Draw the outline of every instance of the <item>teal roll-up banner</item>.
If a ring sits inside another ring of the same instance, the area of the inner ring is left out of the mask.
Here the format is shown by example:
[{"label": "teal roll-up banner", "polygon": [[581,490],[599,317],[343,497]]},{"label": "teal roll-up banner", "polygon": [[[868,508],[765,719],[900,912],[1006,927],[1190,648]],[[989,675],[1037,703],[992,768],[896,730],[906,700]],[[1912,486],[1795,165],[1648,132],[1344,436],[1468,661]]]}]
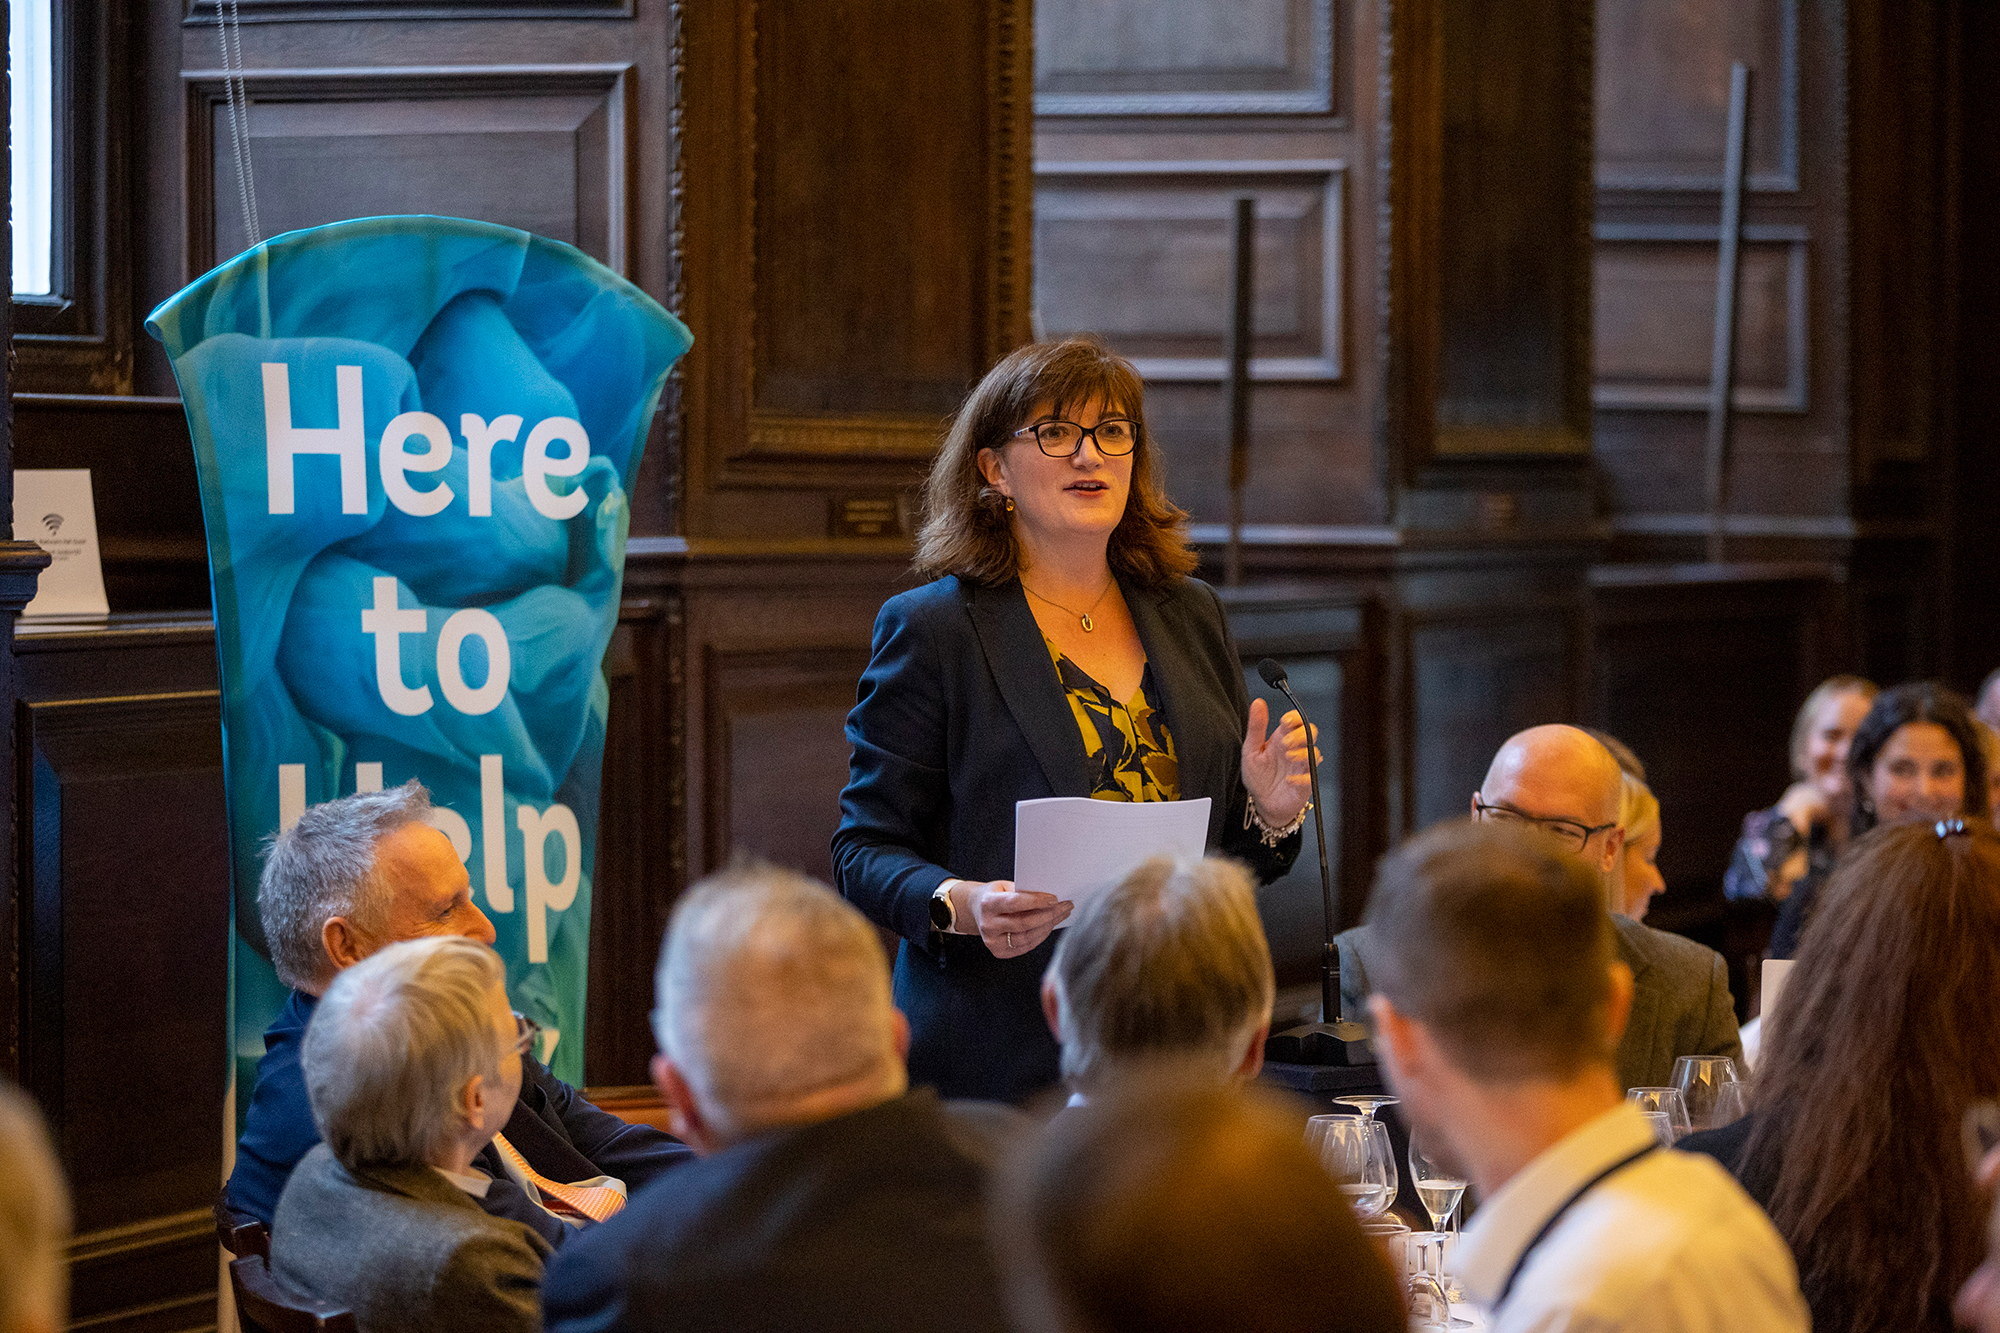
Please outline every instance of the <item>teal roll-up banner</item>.
[{"label": "teal roll-up banner", "polygon": [[617,620],[632,481],[667,372],[692,341],[684,325],[634,285],[571,246],[498,225],[438,217],[385,217],[343,222],[275,237],[228,261],[158,307],[146,324],[171,355],[197,455],[215,610],[234,874],[233,1047],[242,1088],[285,993],[270,965],[255,902],[266,840],[312,803],[417,778],[432,791],[439,826],[467,865],[475,900],[494,922],[514,1005],[550,1029],[542,1054],[559,1077],[581,1084],[590,908],[608,694],[600,664]]}]

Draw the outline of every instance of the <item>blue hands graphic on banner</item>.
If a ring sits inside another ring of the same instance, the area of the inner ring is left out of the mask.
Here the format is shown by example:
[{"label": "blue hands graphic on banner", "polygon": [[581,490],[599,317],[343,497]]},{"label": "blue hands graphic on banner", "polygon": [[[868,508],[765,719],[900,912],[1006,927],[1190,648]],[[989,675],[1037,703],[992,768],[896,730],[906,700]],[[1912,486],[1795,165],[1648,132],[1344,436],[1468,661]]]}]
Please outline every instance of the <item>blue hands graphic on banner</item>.
[{"label": "blue hands graphic on banner", "polygon": [[580,1083],[590,898],[608,695],[600,664],[617,620],[631,485],[667,372],[692,341],[684,325],[633,285],[570,246],[492,224],[430,216],[347,221],[276,237],[224,264],[161,305],[146,322],[171,355],[197,453],[217,622],[236,908],[234,1051],[251,1064],[285,993],[270,966],[255,902],[265,840],[315,802],[419,778],[437,802],[433,819],[468,867],[476,900],[494,922],[514,1004],[557,1035],[542,1051],[559,1077]]}]

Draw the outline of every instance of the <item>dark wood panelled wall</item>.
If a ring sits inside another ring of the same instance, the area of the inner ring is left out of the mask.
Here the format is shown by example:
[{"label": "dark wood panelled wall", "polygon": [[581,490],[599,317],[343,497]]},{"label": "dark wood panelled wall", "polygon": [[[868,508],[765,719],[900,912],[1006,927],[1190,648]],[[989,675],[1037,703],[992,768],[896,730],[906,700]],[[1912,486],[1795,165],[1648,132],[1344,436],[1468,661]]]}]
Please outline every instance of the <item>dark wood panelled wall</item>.
[{"label": "dark wood panelled wall", "polygon": [[[1373,860],[1402,832],[1462,810],[1494,746],[1516,727],[1560,718],[1604,723],[1649,760],[1667,814],[1665,921],[1741,952],[1716,884],[1738,818],[1780,790],[1790,709],[1823,671],[1978,678],[2000,646],[1983,549],[1995,482],[1982,360],[1994,143],[1978,74],[2000,58],[2000,22],[1970,0],[1254,0],[1216,5],[1091,0],[238,0],[256,200],[264,234],[356,215],[426,211],[482,217],[575,242],[680,312],[697,336],[662,405],[635,492],[624,609],[605,665],[613,695],[592,940],[588,1080],[609,1089],[645,1081],[652,960],[675,896],[738,849],[825,873],[847,755],[841,728],[880,600],[907,584],[915,489],[947,415],[987,365],[1032,332],[1100,331],[1146,373],[1153,438],[1214,569],[1228,512],[1220,418],[1231,199],[1255,196],[1257,272],[1246,585],[1226,592],[1244,657],[1279,656],[1327,737],[1326,798],[1344,921],[1358,918]],[[214,0],[60,3],[69,203],[64,296],[14,306],[13,464],[92,469],[112,620],[22,634],[11,656],[15,847],[0,1009],[7,1064],[51,1111],[79,1201],[75,1315],[92,1328],[197,1329],[214,1325],[215,1253],[202,1220],[222,1167],[226,892],[213,642],[193,465],[170,370],[139,324],[150,307],[247,242]],[[1702,565],[1700,458],[1730,60],[1755,69],[1728,565]],[[1312,975],[1319,903],[1310,870],[1267,891],[1264,914],[1285,980]],[[24,594],[32,553],[0,554],[0,627]]]}]

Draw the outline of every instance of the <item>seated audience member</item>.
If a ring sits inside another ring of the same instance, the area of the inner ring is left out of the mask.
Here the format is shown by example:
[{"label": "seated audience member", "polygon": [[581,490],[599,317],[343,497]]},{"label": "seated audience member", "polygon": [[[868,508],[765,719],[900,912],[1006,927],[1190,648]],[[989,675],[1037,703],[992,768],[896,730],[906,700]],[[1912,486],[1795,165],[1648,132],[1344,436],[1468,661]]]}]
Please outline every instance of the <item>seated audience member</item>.
[{"label": "seated audience member", "polygon": [[1107,1080],[1087,1104],[1059,1116],[1037,1140],[1012,1156],[996,1187],[994,1234],[1005,1237],[1008,1297],[1019,1333],[1195,1333],[1236,1329],[1270,1333],[1401,1333],[1406,1326],[1401,1294],[1382,1253],[1363,1235],[1345,1198],[1302,1141],[1300,1115],[1256,1090],[1217,1087],[1204,1070],[1175,1078],[1164,1066],[1145,1078]]},{"label": "seated audience member", "polygon": [[1611,1056],[1633,998],[1630,971],[1617,957],[1601,877],[1518,826],[1455,823],[1431,828],[1383,860],[1367,910],[1377,1051],[1406,1117],[1445,1160],[1462,1167],[1480,1203],[1462,1238],[1455,1271],[1501,1333],[1558,1328],[1780,1333],[1809,1327],[1792,1260],[1770,1222],[1716,1163],[1659,1147],[1644,1117],[1623,1099]]},{"label": "seated audience member", "polygon": [[71,1225],[67,1189],[37,1109],[12,1085],[0,1079],[0,1177],[8,1183],[0,1195],[0,1333],[56,1333],[66,1327],[68,1283],[65,1249]]},{"label": "seated audience member", "polygon": [[1017,1112],[984,1106],[963,1113],[906,1084],[907,1021],[892,1005],[888,962],[876,931],[858,911],[822,885],[774,867],[742,863],[691,888],[673,915],[657,974],[655,1078],[676,1129],[701,1156],[667,1181],[639,1193],[621,1215],[573,1239],[556,1257],[544,1288],[547,1327],[555,1332],[637,1330],[998,1330],[1005,1327],[982,1207],[998,1127],[1020,1121]]},{"label": "seated audience member", "polygon": [[1681,1146],[1717,1155],[1765,1207],[1794,1252],[1817,1331],[1948,1330],[1954,1293],[1981,1262],[1983,1207],[1961,1152],[1959,1125],[1971,1102],[2000,1095],[2000,1023],[1993,1006],[2000,989],[2000,836],[1974,819],[1949,822],[1942,838],[1931,824],[1880,829],[1853,844],[1830,880],[1763,1040],[1751,1116],[1723,1129],[1689,1137]]},{"label": "seated audience member", "polygon": [[2000,814],[2000,732],[1976,716],[1974,722],[1980,741],[1986,769],[1988,801],[1987,815],[1990,821]]},{"label": "seated audience member", "polygon": [[[1986,1224],[1986,1250],[1982,1261],[1958,1293],[1954,1306],[1954,1313],[1960,1326],[1978,1333],[2000,1333],[2000,1199],[1996,1199],[1993,1210]],[[1987,1154],[1979,1169],[1978,1178],[1986,1193],[1992,1197],[1996,1178],[2000,1178],[2000,1147]]]},{"label": "seated audience member", "polygon": [[1236,861],[1213,857],[1191,864],[1160,856],[1145,863],[1112,890],[1084,903],[1065,928],[1041,987],[1044,1010],[1061,1047],[1061,1070],[1076,1103],[1131,1065],[1166,1058],[1208,1072],[1216,1083],[1252,1079],[1260,1069],[1274,998],[1274,973],[1249,874]]},{"label": "seated audience member", "polygon": [[1996,669],[1985,677],[1976,694],[1976,715],[1988,725],[2000,731],[2000,669]]},{"label": "seated audience member", "polygon": [[1796,890],[1812,892],[1825,880],[1849,838],[1853,791],[1845,761],[1855,730],[1879,693],[1877,685],[1856,675],[1836,675],[1822,682],[1808,696],[1795,716],[1790,743],[1792,782],[1775,806],[1747,814],[1724,879],[1725,895],[1733,900],[1768,899],[1782,903]]},{"label": "seated audience member", "polygon": [[[1610,902],[1612,874],[1625,850],[1619,818],[1625,782],[1617,761],[1601,743],[1579,728],[1552,724],[1522,732],[1502,745],[1472,803],[1475,820],[1513,825],[1540,836],[1548,846],[1578,861],[1597,879],[1605,902]],[[1616,1067],[1622,1087],[1669,1085],[1675,1060],[1681,1055],[1742,1055],[1725,961],[1714,951],[1689,939],[1650,928],[1627,916],[1613,914],[1614,948],[1635,979],[1631,1015],[1617,1050]],[[1365,926],[1343,933],[1339,940],[1343,1013],[1356,1018],[1363,1014],[1372,969]]]},{"label": "seated audience member", "polygon": [[473,1165],[515,1107],[522,1080],[522,1053],[532,1032],[509,1008],[502,960],[483,944],[449,936],[390,945],[338,975],[315,1010],[303,1042],[301,1068],[322,1138],[288,1176],[272,1232],[270,1263],[274,1275],[304,1294],[351,1309],[361,1333],[534,1331],[541,1326],[537,1293],[549,1244],[521,1222],[489,1215],[477,1201],[495,1182]]},{"label": "seated audience member", "polygon": [[1618,739],[1600,731],[1586,728],[1613,756],[1622,771],[1618,821],[1624,834],[1624,846],[1609,875],[1609,910],[1640,922],[1645,917],[1652,898],[1666,887],[1656,865],[1663,833],[1659,803],[1647,784],[1644,765],[1631,750]]},{"label": "seated audience member", "polygon": [[[1951,816],[1985,819],[1988,808],[1985,758],[1969,709],[1957,693],[1931,682],[1903,684],[1880,694],[1855,731],[1846,756],[1849,780],[1855,794],[1849,830],[1856,838],[1880,824],[1930,823]],[[1784,904],[1772,934],[1769,951],[1772,958],[1791,959],[1817,905],[1819,883],[1799,884]]]},{"label": "seated audience member", "polygon": [[[275,839],[259,887],[260,915],[277,974],[294,992],[270,1028],[227,1193],[232,1205],[270,1224],[287,1175],[319,1138],[299,1069],[299,1045],[320,996],[340,971],[392,942],[452,934],[490,945],[496,937],[491,923],[471,900],[469,878],[446,837],[426,822],[431,806],[426,790],[413,782],[385,792],[358,794],[309,808],[294,826]],[[689,1149],[661,1132],[603,1113],[531,1056],[524,1059],[520,1101],[478,1165],[496,1180],[482,1202],[488,1211],[526,1223],[556,1246],[585,1218],[558,1197],[561,1187],[611,1176],[633,1190],[690,1157]]]}]

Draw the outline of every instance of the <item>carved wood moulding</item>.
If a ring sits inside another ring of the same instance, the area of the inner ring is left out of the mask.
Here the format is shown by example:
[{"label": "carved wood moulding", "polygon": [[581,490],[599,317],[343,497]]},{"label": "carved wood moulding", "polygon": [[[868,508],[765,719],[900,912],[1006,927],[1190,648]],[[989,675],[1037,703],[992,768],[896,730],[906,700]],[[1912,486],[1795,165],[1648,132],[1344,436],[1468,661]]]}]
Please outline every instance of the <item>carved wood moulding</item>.
[{"label": "carved wood moulding", "polygon": [[[1338,383],[1345,379],[1346,309],[1346,162],[1338,159],[1290,160],[1046,161],[1036,165],[1038,228],[1086,227],[1104,251],[1078,272],[1042,270],[1039,306],[1051,333],[1090,327],[1114,339],[1148,381],[1220,382],[1226,375],[1220,312],[1228,307],[1229,210],[1232,199],[1248,193],[1258,201],[1258,350],[1251,360],[1252,380]],[[1274,285],[1285,276],[1295,279],[1289,290]]]},{"label": "carved wood moulding", "polygon": [[[991,0],[951,11],[962,30],[942,45],[962,58],[937,80],[912,79],[895,44],[917,41],[930,10],[899,0],[830,9],[800,0],[745,0],[735,6],[677,8],[675,266],[684,273],[685,315],[697,339],[686,365],[688,527],[699,530],[702,496],[718,488],[910,484],[934,451],[949,413],[987,365],[1028,337],[1031,14],[1026,0]],[[822,90],[811,81],[835,78],[823,57],[825,43],[865,39],[870,65]],[[823,94],[868,102],[849,116],[826,104]]]},{"label": "carved wood moulding", "polygon": [[[252,120],[252,172],[259,175],[258,203],[265,235],[357,216],[420,212],[474,217],[569,241],[628,277],[635,196],[632,174],[633,65],[591,64],[249,70],[243,77]],[[188,275],[199,276],[247,242],[236,208],[236,167],[227,132],[227,81],[222,70],[189,70],[182,74],[186,95],[186,222]],[[383,171],[384,156],[394,156],[402,169]]]},{"label": "carved wood moulding", "polygon": [[1043,29],[1064,35],[1061,48],[1045,41],[1039,51],[1035,114],[1047,116],[1179,116],[1326,115],[1333,111],[1335,46],[1333,0],[1255,0],[1230,6],[1163,6],[1144,0],[1113,0],[1084,4],[1074,0],[1043,0]]},{"label": "carved wood moulding", "polygon": [[[544,18],[632,18],[635,0],[234,0],[239,21],[249,23],[340,20],[458,20]],[[216,26],[220,0],[186,0],[182,19],[185,26]]]}]

